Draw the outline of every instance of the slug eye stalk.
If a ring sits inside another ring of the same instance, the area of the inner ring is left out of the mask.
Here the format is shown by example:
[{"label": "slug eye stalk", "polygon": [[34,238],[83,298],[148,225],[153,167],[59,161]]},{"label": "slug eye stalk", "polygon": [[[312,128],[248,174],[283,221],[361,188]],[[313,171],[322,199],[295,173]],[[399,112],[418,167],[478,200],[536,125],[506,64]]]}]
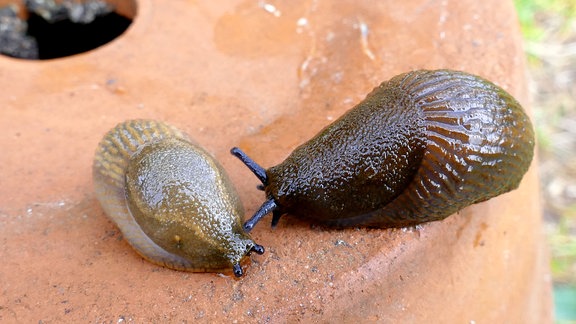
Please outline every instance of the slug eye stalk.
[{"label": "slug eye stalk", "polygon": [[[249,220],[244,223],[243,227],[246,232],[250,232],[253,228],[263,217],[272,212],[273,212],[272,227],[275,227],[278,223],[282,213],[278,211],[278,206],[273,198],[268,198],[261,206],[258,210]],[[266,173],[266,170],[249,157],[242,150],[237,147],[233,147],[230,152],[246,165],[256,176],[263,184],[257,186],[258,189],[264,191],[266,186],[268,185],[268,177]]]},{"label": "slug eye stalk", "polygon": [[250,171],[252,171],[261,182],[264,187],[258,187],[263,189],[268,183],[268,178],[266,172],[266,170],[259,165],[253,160],[245,154],[242,150],[237,147],[233,147],[230,152],[244,163],[248,167]]}]

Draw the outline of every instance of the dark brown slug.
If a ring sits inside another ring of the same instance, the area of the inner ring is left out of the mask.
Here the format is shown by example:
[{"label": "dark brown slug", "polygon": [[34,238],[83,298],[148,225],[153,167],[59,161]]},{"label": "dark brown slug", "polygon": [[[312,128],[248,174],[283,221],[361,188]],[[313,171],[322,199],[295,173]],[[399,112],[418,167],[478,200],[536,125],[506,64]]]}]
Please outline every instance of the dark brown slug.
[{"label": "dark brown slug", "polygon": [[532,161],[534,148],[534,135],[531,122],[521,106],[510,94],[487,80],[467,73],[447,70],[420,70],[399,75],[375,88],[365,99],[307,142],[295,149],[283,163],[265,170],[248,157],[239,148],[233,148],[232,153],[241,159],[262,182],[267,200],[244,227],[247,232],[266,214],[273,212],[272,226],[276,225],[281,215],[287,213],[335,227],[363,226],[384,228],[408,226],[443,219],[469,205],[484,201],[517,188]]},{"label": "dark brown slug", "polygon": [[235,190],[222,167],[203,149],[191,141],[183,132],[165,123],[148,120],[133,120],[119,124],[105,135],[97,149],[93,166],[93,178],[97,197],[104,210],[120,229],[124,237],[139,254],[149,261],[172,269],[195,272],[219,272],[232,270],[237,277],[243,274],[241,263],[251,252],[264,253],[263,247],[255,243],[242,228],[243,207]]}]

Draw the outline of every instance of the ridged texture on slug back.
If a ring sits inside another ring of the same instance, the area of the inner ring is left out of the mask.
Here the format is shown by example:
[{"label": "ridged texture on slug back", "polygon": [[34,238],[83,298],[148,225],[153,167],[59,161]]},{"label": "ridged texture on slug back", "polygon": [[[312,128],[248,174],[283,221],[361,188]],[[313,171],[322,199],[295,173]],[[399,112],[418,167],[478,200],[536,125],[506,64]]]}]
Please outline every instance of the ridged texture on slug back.
[{"label": "ridged texture on slug back", "polygon": [[397,76],[375,88],[363,101],[310,140],[294,150],[284,162],[267,170],[268,182],[266,193],[275,200],[282,211],[334,226],[351,226],[398,227],[442,219],[471,204],[483,201],[517,188],[533,157],[534,143],[533,129],[529,119],[517,101],[503,90],[487,80],[462,72],[443,70],[432,71],[420,70]]}]

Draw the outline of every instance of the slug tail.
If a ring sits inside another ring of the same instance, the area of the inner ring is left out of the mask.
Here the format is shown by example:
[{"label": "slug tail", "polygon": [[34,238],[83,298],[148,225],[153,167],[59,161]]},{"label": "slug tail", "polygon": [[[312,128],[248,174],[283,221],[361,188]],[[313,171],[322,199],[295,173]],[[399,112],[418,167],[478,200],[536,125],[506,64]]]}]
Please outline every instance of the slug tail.
[{"label": "slug tail", "polygon": [[256,176],[262,183],[265,187],[268,183],[268,177],[266,173],[266,170],[259,165],[249,157],[240,149],[237,147],[233,147],[230,152],[244,163]]},{"label": "slug tail", "polygon": [[259,209],[249,220],[244,223],[243,227],[246,232],[250,232],[257,223],[265,216],[271,212],[275,211],[278,207],[274,199],[268,199],[263,203]]}]

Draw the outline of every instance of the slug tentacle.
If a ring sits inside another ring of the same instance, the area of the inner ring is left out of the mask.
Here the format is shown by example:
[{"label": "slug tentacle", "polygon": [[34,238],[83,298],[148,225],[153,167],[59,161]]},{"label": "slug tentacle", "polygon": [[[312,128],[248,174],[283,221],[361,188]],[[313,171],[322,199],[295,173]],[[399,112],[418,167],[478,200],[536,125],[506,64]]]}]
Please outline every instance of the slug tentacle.
[{"label": "slug tentacle", "polygon": [[235,276],[238,277],[242,277],[243,273],[243,271],[239,263],[233,265],[233,271]]},{"label": "slug tentacle", "polygon": [[272,211],[272,218],[271,227],[274,228],[276,227],[282,215],[283,217],[284,213],[277,209],[276,209]]},{"label": "slug tentacle", "polygon": [[254,252],[260,255],[261,255],[265,252],[265,248],[262,245],[254,244],[255,245],[251,247],[250,252]]},{"label": "slug tentacle", "polygon": [[174,127],[161,122],[144,120],[134,120],[119,124],[105,135],[97,149],[93,166],[93,176],[96,195],[105,212],[116,224],[129,244],[142,256],[151,262],[177,270],[197,272],[208,272],[233,271],[235,275],[242,275],[241,262],[250,252],[264,253],[263,247],[257,244],[243,231],[241,222],[244,211],[238,195],[222,167],[202,148],[191,141],[187,135]]},{"label": "slug tentacle", "polygon": [[[250,232],[257,223],[265,216],[271,212],[275,211],[278,207],[274,199],[268,199],[263,203],[259,209],[249,220],[244,223],[243,227],[246,232]],[[273,225],[275,225],[274,222]],[[278,218],[280,217],[279,215]],[[277,224],[277,219],[276,222]]]},{"label": "slug tentacle", "polygon": [[266,186],[268,182],[268,178],[266,172],[267,171],[255,162],[240,149],[237,147],[233,147],[230,152],[244,163],[256,176],[262,183],[262,185]]},{"label": "slug tentacle", "polygon": [[517,188],[532,161],[534,148],[534,132],[530,120],[518,102],[504,90],[487,80],[464,72],[445,70],[418,70],[399,75],[379,85],[361,102],[311,139],[297,148],[280,164],[264,170],[237,148],[232,150],[262,181],[267,200],[251,219],[243,225],[248,232],[265,214],[273,211],[273,226],[284,212],[332,226],[402,227],[442,219],[469,205],[487,200]]}]

